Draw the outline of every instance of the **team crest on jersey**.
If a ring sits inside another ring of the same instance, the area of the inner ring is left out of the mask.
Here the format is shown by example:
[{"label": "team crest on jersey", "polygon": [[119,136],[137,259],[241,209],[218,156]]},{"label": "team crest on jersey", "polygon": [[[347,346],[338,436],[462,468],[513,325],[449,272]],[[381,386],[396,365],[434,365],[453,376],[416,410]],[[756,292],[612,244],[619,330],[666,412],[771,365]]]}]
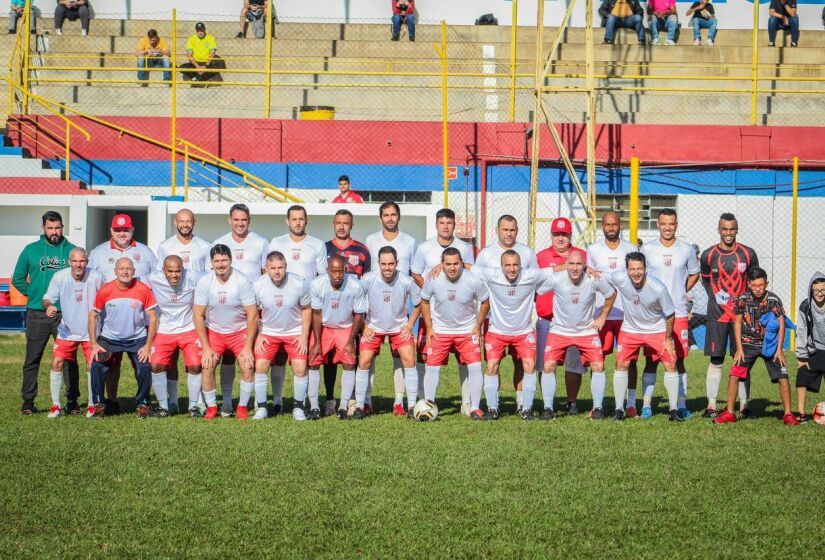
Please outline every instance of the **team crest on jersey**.
[{"label": "team crest on jersey", "polygon": [[737,263],[737,269],[739,273],[743,273],[746,271],[747,267],[747,263],[742,262],[738,262],[740,263]]},{"label": "team crest on jersey", "polygon": [[224,305],[227,301],[227,292],[218,292],[217,297],[218,295],[218,304]]},{"label": "team crest on jersey", "polygon": [[108,260],[109,263],[112,264],[116,261],[115,260],[114,257],[110,257]]},{"label": "team crest on jersey", "polygon": [[669,267],[673,266],[672,265],[672,255],[664,255],[664,266]]},{"label": "team crest on jersey", "polygon": [[574,304],[579,304],[580,300],[580,294],[577,292],[575,292],[571,294],[571,303]]},{"label": "team crest on jersey", "polygon": [[275,306],[279,308],[283,307],[283,295],[276,295],[274,299],[275,303]]},{"label": "team crest on jersey", "polygon": [[244,250],[239,250],[235,252],[235,257],[234,255],[235,260],[240,261],[244,260]]},{"label": "team crest on jersey", "polygon": [[84,299],[84,292],[82,291],[76,291],[75,294],[75,301],[78,302],[82,302]]},{"label": "team crest on jersey", "polygon": [[293,248],[292,251],[292,259],[295,261],[299,261],[301,257],[301,249],[299,248]]},{"label": "team crest on jersey", "polygon": [[687,340],[689,337],[688,329],[682,329],[681,332],[681,336],[680,336],[683,340]]},{"label": "team crest on jersey", "polygon": [[455,301],[456,299],[456,290],[447,290],[448,298],[449,301]]},{"label": "team crest on jersey", "polygon": [[170,297],[170,301],[171,303],[175,303],[178,301],[179,297],[179,296],[177,293],[173,292]]},{"label": "team crest on jersey", "polygon": [[493,349],[493,345],[490,343],[485,343],[484,347],[485,347],[486,352],[490,353]]},{"label": "team crest on jersey", "polygon": [[336,310],[339,308],[339,299],[335,299],[331,300],[331,309]]},{"label": "team crest on jersey", "polygon": [[526,341],[530,344],[535,344],[536,339],[535,338],[534,334],[531,333],[526,336]]},{"label": "team crest on jersey", "polygon": [[353,254],[349,255],[348,256],[348,261],[349,265],[353,266],[357,266],[359,263],[359,259],[357,255]]},{"label": "team crest on jersey", "polygon": [[632,303],[635,305],[640,305],[640,299],[639,295],[635,294],[634,294],[632,298]]},{"label": "team crest on jersey", "polygon": [[615,257],[609,257],[608,262],[609,260],[609,269],[614,270],[617,268],[618,264],[618,259]]},{"label": "team crest on jersey", "polygon": [[391,302],[391,298],[392,292],[390,291],[386,291],[386,290],[382,292],[384,302],[387,303]]},{"label": "team crest on jersey", "polygon": [[512,297],[516,295],[516,288],[512,287],[508,287],[506,291],[506,295]]},{"label": "team crest on jersey", "polygon": [[182,256],[182,260],[184,264],[188,264],[190,261],[190,255],[188,252],[184,252],[180,255]]},{"label": "team crest on jersey", "polygon": [[134,255],[134,260],[136,263],[140,263],[141,259],[142,256],[138,253]]}]

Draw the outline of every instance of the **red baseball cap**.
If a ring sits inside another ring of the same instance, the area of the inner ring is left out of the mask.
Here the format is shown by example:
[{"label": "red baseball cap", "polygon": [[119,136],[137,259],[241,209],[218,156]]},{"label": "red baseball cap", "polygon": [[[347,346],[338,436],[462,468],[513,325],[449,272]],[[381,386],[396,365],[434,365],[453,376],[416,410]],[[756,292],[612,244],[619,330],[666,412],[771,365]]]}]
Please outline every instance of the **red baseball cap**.
[{"label": "red baseball cap", "polygon": [[130,229],[134,227],[131,219],[129,215],[123,214],[119,214],[114,216],[111,225],[111,229],[121,229],[126,228]]},{"label": "red baseball cap", "polygon": [[570,221],[566,218],[560,217],[555,219],[554,219],[551,225],[551,233],[554,234],[561,233],[568,234],[572,234],[572,227]]}]

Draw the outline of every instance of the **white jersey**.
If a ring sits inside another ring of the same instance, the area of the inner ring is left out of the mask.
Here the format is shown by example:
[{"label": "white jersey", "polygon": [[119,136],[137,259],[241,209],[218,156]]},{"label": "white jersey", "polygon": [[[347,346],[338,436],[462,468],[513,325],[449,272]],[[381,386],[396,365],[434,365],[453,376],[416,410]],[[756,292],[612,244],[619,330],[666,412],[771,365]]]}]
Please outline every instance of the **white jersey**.
[{"label": "white jersey", "polygon": [[460,251],[463,263],[472,265],[475,261],[472,246],[455,236],[450,245],[445,247],[439,244],[437,237],[432,237],[419,245],[416,251],[411,270],[411,272],[419,275],[426,276],[435,266],[441,262],[442,253],[446,248],[451,247],[458,249]]},{"label": "white jersey", "polygon": [[369,308],[366,325],[377,333],[398,333],[409,320],[408,311],[410,302],[416,307],[420,302],[420,290],[411,277],[398,271],[395,278],[391,283],[385,282],[380,271],[375,270],[365,274],[361,281],[367,295]]},{"label": "white jersey", "polygon": [[416,241],[412,236],[403,232],[399,232],[395,239],[388,241],[384,238],[383,231],[378,231],[367,236],[365,243],[369,251],[373,268],[379,269],[379,250],[385,246],[389,246],[395,249],[398,257],[397,270],[409,276],[412,265],[413,259],[416,253]]},{"label": "white jersey", "polygon": [[303,323],[302,310],[311,305],[310,283],[299,275],[287,272],[283,282],[281,286],[276,285],[267,274],[260,276],[254,283],[255,296],[261,317],[261,333],[268,336],[288,337],[299,336],[303,333]]},{"label": "white jersey", "polygon": [[692,245],[677,239],[671,247],[665,247],[659,238],[644,244],[641,252],[645,255],[648,273],[656,277],[668,288],[674,307],[676,317],[688,317],[687,304],[686,282],[689,275],[698,274],[700,270],[698,259]]},{"label": "white jersey", "polygon": [[551,269],[522,269],[520,274],[516,281],[512,283],[507,279],[500,267],[482,267],[477,264],[471,269],[483,280],[489,291],[490,311],[489,332],[508,336],[526,334],[533,331],[533,316],[535,295],[549,292],[553,288],[552,279],[553,273]]},{"label": "white jersey", "polygon": [[328,274],[317,277],[311,282],[310,290],[311,294],[311,305],[313,310],[320,310],[322,314],[322,322],[324,327],[341,328],[348,328],[352,326],[354,313],[365,314],[368,310],[368,304],[365,290],[358,278],[350,274],[345,274],[342,286],[337,290],[333,289]]},{"label": "white jersey", "polygon": [[[609,273],[626,270],[625,257],[628,253],[638,251],[637,247],[631,243],[622,239],[616,249],[612,249],[607,245],[605,240],[604,239],[587,246],[587,265],[602,273]],[[606,320],[623,320],[623,314],[622,303],[618,297]],[[600,313],[604,303],[604,297],[597,296],[595,315]]]},{"label": "white jersey", "polygon": [[89,254],[89,267],[102,276],[104,283],[115,280],[115,264],[118,259],[125,257],[132,259],[135,270],[134,278],[147,279],[157,267],[157,260],[152,250],[144,244],[133,241],[129,246],[122,250],[110,240],[95,247]]},{"label": "white jersey", "polygon": [[451,334],[468,334],[475,328],[478,312],[478,304],[489,300],[489,291],[483,280],[476,274],[468,270],[462,270],[461,275],[456,282],[451,282],[443,272],[434,279],[425,281],[421,294],[421,299],[430,302],[431,317],[434,333]]},{"label": "white jersey", "polygon": [[162,242],[158,247],[157,257],[158,257],[158,270],[163,269],[163,263],[166,257],[172,255],[180,257],[183,262],[183,268],[197,273],[203,273],[211,269],[209,253],[212,246],[209,242],[197,236],[193,236],[189,243],[185,244],[180,241],[176,236],[172,236]]},{"label": "white jersey", "polygon": [[254,289],[252,284],[244,275],[233,270],[228,279],[225,283],[221,283],[213,271],[209,273],[198,281],[194,296],[194,305],[206,306],[206,325],[209,330],[222,334],[232,334],[247,328],[247,316],[245,307],[256,305]]},{"label": "white jersey", "polygon": [[62,314],[62,318],[58,328],[58,339],[72,341],[89,341],[88,333],[89,315],[93,308],[96,294],[104,282],[101,276],[92,269],[87,267],[82,280],[78,281],[73,278],[70,268],[64,268],[53,275],[43,299],[47,299],[53,304],[59,304]]},{"label": "white jersey", "polygon": [[[478,255],[476,259],[476,264],[486,268],[501,268],[501,258],[506,249],[501,247],[500,243],[495,243],[484,248]],[[536,254],[529,246],[517,242],[512,249],[516,251],[519,255],[522,269],[539,269]]]},{"label": "white jersey", "polygon": [[172,288],[163,272],[154,272],[149,279],[149,283],[158,306],[159,321],[158,334],[181,334],[194,330],[193,311],[194,294],[199,280],[203,274],[184,270],[177,288]]},{"label": "white jersey", "polygon": [[327,271],[327,253],[325,243],[318,238],[308,235],[300,242],[294,242],[288,233],[278,237],[273,238],[269,245],[269,251],[279,251],[284,255],[287,265],[287,270],[302,277],[310,283],[317,276]]},{"label": "white jersey", "polygon": [[213,245],[222,244],[227,246],[232,251],[232,267],[242,273],[251,281],[259,277],[265,267],[267,251],[267,240],[258,234],[250,231],[245,239],[241,242],[236,242],[232,236],[231,232],[215,240]]},{"label": "white jersey", "polygon": [[646,334],[664,332],[666,328],[666,319],[674,313],[674,307],[666,286],[661,281],[647,274],[644,285],[641,290],[636,290],[626,272],[615,272],[607,276],[607,280],[616,288],[624,306],[624,319],[621,330],[629,333]]},{"label": "white jersey", "polygon": [[586,274],[583,275],[578,284],[574,284],[570,279],[567,270],[554,273],[553,289],[554,293],[553,306],[553,318],[550,328],[550,332],[567,336],[582,336],[597,335],[598,331],[592,326],[596,304],[597,296],[601,296],[602,301],[614,294],[615,290],[603,275],[598,281]]}]

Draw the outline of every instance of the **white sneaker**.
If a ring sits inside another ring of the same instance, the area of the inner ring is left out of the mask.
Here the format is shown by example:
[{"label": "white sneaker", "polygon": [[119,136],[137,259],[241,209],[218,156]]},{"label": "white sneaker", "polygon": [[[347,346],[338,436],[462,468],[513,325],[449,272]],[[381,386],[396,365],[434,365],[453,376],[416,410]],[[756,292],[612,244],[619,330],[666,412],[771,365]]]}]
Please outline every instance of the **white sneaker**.
[{"label": "white sneaker", "polygon": [[699,39],[695,39],[693,43],[694,46],[698,46],[701,45],[701,40]]},{"label": "white sneaker", "polygon": [[60,417],[62,413],[60,405],[53,405],[50,410],[48,414],[48,418],[56,418]]},{"label": "white sneaker", "polygon": [[470,414],[472,410],[471,407],[471,403],[462,403],[461,408],[461,414],[465,416],[469,417]]},{"label": "white sneaker", "polygon": [[658,38],[651,40],[651,45],[657,46],[658,44],[659,46],[659,40]]},{"label": "white sneaker", "polygon": [[292,412],[294,420],[299,421],[303,421],[307,420],[307,416],[305,410],[301,407],[294,407]]},{"label": "white sneaker", "polygon": [[81,34],[82,36],[86,36],[88,35],[88,31],[84,30],[81,30]]},{"label": "white sneaker", "polygon": [[711,39],[707,39],[706,44],[708,46],[712,46],[714,45],[714,41]]},{"label": "white sneaker", "polygon": [[666,45],[668,46],[672,46],[676,45],[675,41],[668,39],[666,41]]},{"label": "white sneaker", "polygon": [[267,418],[268,417],[268,413],[266,407],[258,407],[255,412],[253,419],[256,420],[262,420]]},{"label": "white sneaker", "polygon": [[61,36],[63,35],[61,29],[56,29],[55,32],[56,35]]}]

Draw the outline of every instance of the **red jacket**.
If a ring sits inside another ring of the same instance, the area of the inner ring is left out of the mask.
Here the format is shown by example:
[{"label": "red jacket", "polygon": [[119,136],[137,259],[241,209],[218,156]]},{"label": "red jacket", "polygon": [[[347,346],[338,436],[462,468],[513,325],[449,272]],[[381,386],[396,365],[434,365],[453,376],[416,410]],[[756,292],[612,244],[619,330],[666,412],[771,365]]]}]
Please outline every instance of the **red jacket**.
[{"label": "red jacket", "polygon": [[[415,10],[415,0],[407,0],[406,2],[408,6],[406,13],[408,15],[414,14]],[[397,6],[398,0],[391,0],[392,9],[394,15],[402,15],[400,11],[398,10]]]}]

